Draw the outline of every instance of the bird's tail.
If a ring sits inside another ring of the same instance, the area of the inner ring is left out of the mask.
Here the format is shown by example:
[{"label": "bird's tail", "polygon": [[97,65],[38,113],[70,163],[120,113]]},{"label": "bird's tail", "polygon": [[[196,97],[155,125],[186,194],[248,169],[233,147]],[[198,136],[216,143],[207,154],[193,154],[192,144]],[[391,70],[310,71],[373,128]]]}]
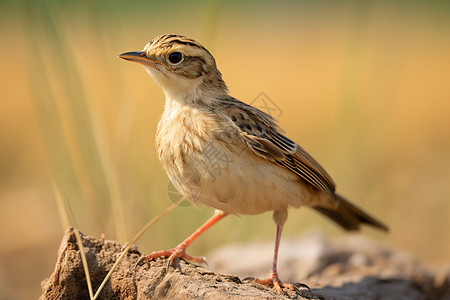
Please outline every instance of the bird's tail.
[{"label": "bird's tail", "polygon": [[326,216],[335,222],[346,230],[352,231],[359,230],[361,224],[366,224],[372,226],[376,228],[384,231],[388,231],[388,227],[359,208],[341,196],[336,193],[336,196],[339,200],[338,205],[336,209],[331,209],[320,207],[312,207],[317,211]]}]

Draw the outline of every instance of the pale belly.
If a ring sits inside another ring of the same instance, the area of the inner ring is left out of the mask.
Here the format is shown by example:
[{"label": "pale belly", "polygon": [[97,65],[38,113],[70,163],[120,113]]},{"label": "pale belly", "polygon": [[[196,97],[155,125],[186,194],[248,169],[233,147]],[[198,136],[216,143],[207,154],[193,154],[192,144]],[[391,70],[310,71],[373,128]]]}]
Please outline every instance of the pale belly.
[{"label": "pale belly", "polygon": [[313,199],[310,191],[299,179],[297,175],[268,161],[264,160],[249,152],[235,153],[217,144],[212,146],[213,150],[205,149],[202,154],[202,159],[195,160],[195,162],[187,162],[189,169],[197,169],[194,173],[201,174],[194,184],[179,184],[183,182],[187,182],[187,178],[182,178],[181,174],[169,174],[181,193],[186,195],[191,201],[204,204],[231,214],[258,214],[268,211],[286,210],[289,206],[298,207],[305,205],[310,205]]},{"label": "pale belly", "polygon": [[219,124],[214,116],[186,107],[181,107],[178,112],[173,109],[164,112],[163,116],[158,126],[157,141],[157,150],[163,166],[172,182],[179,192],[189,200],[195,203],[201,203],[231,214],[258,214],[268,211],[285,211],[289,207],[309,206],[320,202],[320,193],[315,193],[303,183],[298,175],[288,170],[262,158],[253,153],[247,146],[234,125],[230,125],[226,129],[227,123]]}]

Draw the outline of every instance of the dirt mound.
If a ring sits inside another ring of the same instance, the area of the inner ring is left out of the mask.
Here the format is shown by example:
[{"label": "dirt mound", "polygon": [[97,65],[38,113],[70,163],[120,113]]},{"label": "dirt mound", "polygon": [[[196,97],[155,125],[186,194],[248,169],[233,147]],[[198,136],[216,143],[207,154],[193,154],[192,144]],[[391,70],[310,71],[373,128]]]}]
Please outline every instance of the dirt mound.
[{"label": "dirt mound", "polygon": [[[333,241],[329,241],[316,236],[308,236],[300,239],[285,239],[281,250],[280,265],[281,279],[289,281],[300,281],[310,286],[311,290],[301,289],[299,293],[288,291],[283,295],[279,295],[271,289],[257,284],[245,282],[236,275],[224,275],[177,259],[166,273],[167,259],[160,259],[145,263],[137,263],[142,254],[134,246],[121,262],[97,299],[302,299],[450,299],[450,275],[449,268],[437,275],[430,272],[410,257],[362,238],[355,238]],[[73,230],[69,229],[62,240],[55,269],[52,275],[42,282],[43,293],[40,299],[89,299],[89,295],[79,251]],[[210,267],[216,271],[237,274],[241,276],[265,277],[270,266],[266,260],[271,258],[272,244],[259,243],[242,246],[229,246],[216,251],[210,255]],[[117,241],[98,239],[86,235],[82,235],[92,283],[95,291],[120,254],[122,247]]]}]

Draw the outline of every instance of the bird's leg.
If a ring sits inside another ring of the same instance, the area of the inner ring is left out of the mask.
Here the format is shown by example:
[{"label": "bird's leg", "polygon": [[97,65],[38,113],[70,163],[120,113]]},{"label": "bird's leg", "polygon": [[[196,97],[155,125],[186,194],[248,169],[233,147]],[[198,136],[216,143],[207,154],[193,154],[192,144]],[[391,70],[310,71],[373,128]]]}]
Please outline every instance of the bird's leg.
[{"label": "bird's leg", "polygon": [[284,224],[287,218],[287,211],[274,211],[273,217],[277,225],[274,252],[274,256],[273,260],[272,269],[270,273],[269,278],[265,279],[254,279],[253,282],[261,284],[270,286],[277,290],[278,294],[282,292],[282,288],[286,288],[294,291],[298,291],[298,287],[305,287],[309,289],[309,287],[303,284],[297,283],[282,283],[278,276],[277,267],[278,254],[281,237],[282,232]]},{"label": "bird's leg", "polygon": [[254,279],[254,282],[259,284],[268,285],[274,288],[279,292],[281,292],[281,288],[285,286],[284,285],[280,280],[278,276],[277,267],[277,263],[279,247],[283,225],[277,225],[275,244],[274,252],[274,256],[272,265],[272,269],[270,273],[269,278],[265,279]]},{"label": "bird's leg", "polygon": [[168,257],[168,263],[167,268],[172,264],[173,260],[177,257],[185,259],[189,261],[197,262],[202,263],[206,263],[206,258],[187,255],[185,251],[188,246],[201,234],[228,214],[222,211],[216,211],[214,215],[209,219],[187,238],[173,249],[167,250],[155,251],[146,256],[144,260],[145,261],[160,257]]}]

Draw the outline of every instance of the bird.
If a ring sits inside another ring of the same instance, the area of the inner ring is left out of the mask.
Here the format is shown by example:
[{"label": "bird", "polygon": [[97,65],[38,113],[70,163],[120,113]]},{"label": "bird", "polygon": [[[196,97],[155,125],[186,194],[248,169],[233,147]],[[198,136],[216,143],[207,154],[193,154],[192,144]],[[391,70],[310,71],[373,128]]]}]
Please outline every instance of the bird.
[{"label": "bird", "polygon": [[337,193],[334,181],[321,165],[299,145],[285,136],[276,119],[267,113],[229,95],[227,86],[212,54],[196,40],[177,34],[164,34],[153,38],[142,50],[122,53],[117,57],[141,64],[165,94],[165,107],[156,129],[156,149],[160,160],[173,185],[182,196],[196,204],[200,203],[215,209],[215,214],[185,240],[170,250],[155,251],[146,256],[147,260],[168,256],[168,268],[176,257],[199,263],[207,262],[204,257],[187,255],[186,249],[198,236],[227,215],[254,215],[272,211],[276,229],[273,262],[268,278],[264,279],[253,278],[254,282],[269,286],[279,292],[284,288],[293,290],[297,285],[281,281],[277,269],[277,262],[282,230],[287,219],[289,208],[310,207],[348,231],[357,231],[363,224],[388,232],[388,227]]}]

